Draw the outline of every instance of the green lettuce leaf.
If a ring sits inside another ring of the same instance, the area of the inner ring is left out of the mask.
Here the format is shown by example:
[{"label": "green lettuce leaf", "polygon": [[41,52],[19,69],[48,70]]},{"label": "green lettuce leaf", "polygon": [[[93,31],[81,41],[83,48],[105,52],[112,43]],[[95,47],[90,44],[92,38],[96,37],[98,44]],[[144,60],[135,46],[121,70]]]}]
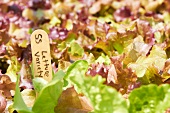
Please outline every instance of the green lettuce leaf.
[{"label": "green lettuce leaf", "polygon": [[105,80],[100,76],[91,77],[89,76],[85,76],[85,72],[86,72],[88,67],[88,63],[87,62],[83,60],[79,60],[72,64],[68,69],[67,74],[66,72],[67,80],[70,82],[89,99],[94,108],[93,113],[128,113],[127,108],[127,104],[125,100],[122,96],[121,94],[120,94],[114,89],[109,86],[104,85],[103,83]]},{"label": "green lettuce leaf", "polygon": [[59,97],[62,92],[63,84],[62,78],[63,78],[65,74],[64,73],[63,71],[58,71],[60,72],[57,72],[54,76],[53,80],[50,82],[44,87],[43,88],[40,92],[36,100],[32,109],[33,112],[36,113],[54,113],[54,109],[57,104],[58,100]]},{"label": "green lettuce leaf", "polygon": [[169,99],[170,101],[170,85],[166,84],[159,86],[152,84],[149,85],[140,87],[140,88],[135,89],[130,93],[129,97],[130,105],[129,109],[129,113],[165,113],[165,112],[170,106]]},{"label": "green lettuce leaf", "polygon": [[81,88],[77,87],[79,86],[83,86],[81,85],[85,84],[83,78],[85,78],[81,75],[85,75],[86,70],[87,72],[88,67],[88,63],[86,61],[82,60],[79,60],[77,61],[71,65],[68,69],[66,73],[66,77],[65,75],[66,81],[67,79],[69,83],[73,83],[75,85],[75,89],[79,92],[81,92]]},{"label": "green lettuce leaf", "polygon": [[94,62],[99,63],[103,64],[101,63],[103,63],[107,65],[109,65],[111,62],[110,58],[106,55],[106,57],[102,52],[101,56],[99,56],[97,60]]},{"label": "green lettuce leaf", "polygon": [[24,102],[20,92],[19,85],[19,81],[20,75],[18,75],[18,79],[17,79],[15,92],[14,101],[13,108],[19,112],[24,113],[33,113],[30,111],[32,110],[28,108]]},{"label": "green lettuce leaf", "polygon": [[37,77],[33,79],[33,83],[34,89],[37,90],[35,91],[39,93],[42,89],[48,82],[44,79],[42,78]]},{"label": "green lettuce leaf", "polygon": [[[38,95],[37,99],[36,99],[34,104],[32,108],[32,109],[27,107],[23,100],[23,99],[20,92],[19,85],[19,78],[17,81],[16,88],[16,92],[14,98],[14,103],[13,108],[19,112],[24,113],[54,113],[54,109],[58,102],[58,99],[61,93],[62,93],[63,83],[62,78],[64,77],[65,73],[62,71],[58,71],[54,76],[53,80],[48,83],[48,84],[44,86]],[[21,76],[17,77],[20,78],[20,77]]]},{"label": "green lettuce leaf", "polygon": [[114,42],[113,45],[114,47],[118,52],[120,55],[122,53],[124,49],[123,45],[118,42]]},{"label": "green lettuce leaf", "polygon": [[84,50],[78,43],[74,42],[73,41],[70,45],[71,49],[71,54],[74,55],[83,56],[84,52]]}]

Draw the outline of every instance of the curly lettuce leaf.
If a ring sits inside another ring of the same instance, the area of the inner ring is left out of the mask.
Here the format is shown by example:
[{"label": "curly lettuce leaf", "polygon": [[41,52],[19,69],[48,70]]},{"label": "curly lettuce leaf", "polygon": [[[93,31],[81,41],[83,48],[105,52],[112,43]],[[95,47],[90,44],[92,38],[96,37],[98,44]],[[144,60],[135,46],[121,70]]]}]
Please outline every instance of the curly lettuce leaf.
[{"label": "curly lettuce leaf", "polygon": [[124,98],[114,89],[109,86],[104,85],[103,83],[105,80],[100,76],[91,77],[89,76],[85,76],[85,72],[86,72],[88,68],[88,64],[87,62],[83,60],[79,60],[74,63],[69,67],[67,72],[66,75],[67,78],[66,79],[71,83],[80,91],[90,100],[92,105],[93,105],[94,109],[92,112],[95,113],[128,113],[127,108],[127,104]]},{"label": "curly lettuce leaf", "polygon": [[72,55],[74,55],[83,56],[84,52],[84,50],[78,43],[74,42],[73,41],[70,45],[70,47],[71,51],[70,51]]},{"label": "curly lettuce leaf", "polygon": [[165,112],[170,106],[169,100],[170,98],[170,85],[166,84],[159,86],[152,84],[149,85],[140,87],[140,88],[135,89],[130,93],[129,97],[130,105],[129,109],[129,113],[165,113]]},{"label": "curly lettuce leaf", "polygon": [[146,78],[150,78],[147,80],[143,80],[145,81],[148,81],[150,84],[150,82],[149,79],[152,78],[152,76],[158,75],[159,77],[159,74],[158,74],[164,67],[164,66],[166,59],[167,55],[166,57],[166,53],[161,47],[154,45],[156,46],[153,46],[151,51],[150,52],[149,56],[140,56],[135,63],[133,63],[129,64],[129,67],[133,69],[137,75],[138,77],[142,77],[146,76]]},{"label": "curly lettuce leaf", "polygon": [[97,60],[94,62],[102,64],[103,63],[107,65],[109,65],[111,62],[110,58],[106,55],[105,56],[102,52],[101,56],[99,56]]}]

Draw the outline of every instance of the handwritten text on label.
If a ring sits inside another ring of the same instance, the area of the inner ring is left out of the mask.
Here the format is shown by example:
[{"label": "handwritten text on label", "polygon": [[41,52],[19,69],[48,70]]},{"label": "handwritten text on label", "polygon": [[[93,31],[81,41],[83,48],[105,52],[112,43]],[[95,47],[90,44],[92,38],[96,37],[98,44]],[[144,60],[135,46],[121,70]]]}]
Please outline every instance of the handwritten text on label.
[{"label": "handwritten text on label", "polygon": [[[41,53],[40,53],[40,51],[37,52],[35,53],[35,57],[36,57],[36,65],[37,65],[37,70],[38,72],[37,73],[39,73],[39,75],[36,75],[36,77],[44,77],[42,76],[43,70],[45,71],[45,73],[44,76],[48,77],[49,76],[49,71],[48,70],[49,70],[49,64],[48,64],[48,59],[46,59],[46,55],[45,55],[47,53],[47,51],[41,51]],[[40,59],[42,59],[42,61],[44,64],[45,69],[41,69],[41,63],[40,63]],[[40,58],[42,56],[42,58]],[[41,55],[40,54],[41,54]]]},{"label": "handwritten text on label", "polygon": [[37,30],[33,32],[31,36],[31,45],[33,61],[34,75],[35,73],[34,77],[41,77],[48,81],[50,81],[52,78],[52,71],[51,62],[50,51],[49,40],[48,36],[46,32],[42,30]]}]

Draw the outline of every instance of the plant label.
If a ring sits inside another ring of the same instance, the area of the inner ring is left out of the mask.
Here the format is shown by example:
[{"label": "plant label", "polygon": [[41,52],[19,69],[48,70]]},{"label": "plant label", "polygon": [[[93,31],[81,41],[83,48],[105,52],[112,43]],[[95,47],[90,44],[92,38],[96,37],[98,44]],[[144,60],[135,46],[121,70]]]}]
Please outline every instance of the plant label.
[{"label": "plant label", "polygon": [[39,77],[43,78],[48,81],[48,82],[52,80],[52,70],[51,61],[50,48],[48,34],[43,30],[35,30],[31,35],[31,42],[32,58],[34,74],[34,77]]}]

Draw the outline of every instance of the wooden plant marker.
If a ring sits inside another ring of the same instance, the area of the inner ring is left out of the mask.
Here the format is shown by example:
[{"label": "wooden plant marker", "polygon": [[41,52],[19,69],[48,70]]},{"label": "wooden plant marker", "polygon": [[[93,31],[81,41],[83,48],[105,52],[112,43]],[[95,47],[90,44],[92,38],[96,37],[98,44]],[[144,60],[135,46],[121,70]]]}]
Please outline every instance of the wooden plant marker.
[{"label": "wooden plant marker", "polygon": [[47,81],[50,82],[52,79],[52,69],[51,62],[50,47],[48,35],[44,30],[37,29],[39,30],[35,30],[31,35],[31,46],[32,54],[32,58],[34,73],[34,77],[39,77],[43,78]]}]

